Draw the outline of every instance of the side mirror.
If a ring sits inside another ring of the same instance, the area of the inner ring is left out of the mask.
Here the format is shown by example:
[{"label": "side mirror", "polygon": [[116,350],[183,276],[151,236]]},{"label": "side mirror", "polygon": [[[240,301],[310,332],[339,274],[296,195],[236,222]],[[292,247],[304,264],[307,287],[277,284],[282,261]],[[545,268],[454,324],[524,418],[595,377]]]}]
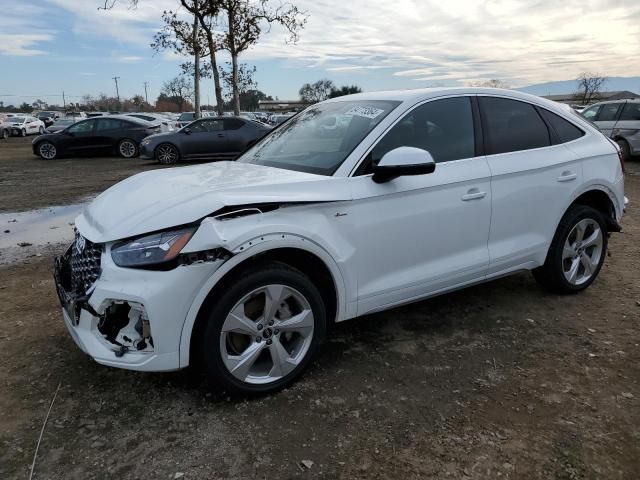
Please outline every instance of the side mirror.
[{"label": "side mirror", "polygon": [[399,147],[386,153],[381,159],[377,165],[373,167],[373,181],[377,183],[384,183],[400,176],[429,174],[434,172],[436,165],[431,154],[427,151],[422,149],[411,147]]},{"label": "side mirror", "polygon": [[183,128],[182,131],[184,134],[189,135],[191,134],[191,130],[188,128]]}]

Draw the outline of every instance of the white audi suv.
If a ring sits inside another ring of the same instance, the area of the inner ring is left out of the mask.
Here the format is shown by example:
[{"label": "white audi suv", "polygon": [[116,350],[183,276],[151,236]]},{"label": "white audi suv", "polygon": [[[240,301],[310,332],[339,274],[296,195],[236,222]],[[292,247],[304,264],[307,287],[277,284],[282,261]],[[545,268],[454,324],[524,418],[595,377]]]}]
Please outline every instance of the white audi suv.
[{"label": "white audi suv", "polygon": [[575,293],[587,288],[596,278],[604,261],[609,233],[619,231],[624,207],[623,171],[617,147],[588,122],[559,104],[514,91],[476,88],[439,88],[350,95],[315,104],[272,131],[237,160],[140,173],[121,182],[98,196],[76,220],[76,240],[56,261],[55,277],[66,326],[79,347],[101,364],[135,370],[169,371],[197,364],[214,387],[235,394],[268,393],[290,385],[310,363],[331,324],[529,269],[543,286],[559,293]]}]

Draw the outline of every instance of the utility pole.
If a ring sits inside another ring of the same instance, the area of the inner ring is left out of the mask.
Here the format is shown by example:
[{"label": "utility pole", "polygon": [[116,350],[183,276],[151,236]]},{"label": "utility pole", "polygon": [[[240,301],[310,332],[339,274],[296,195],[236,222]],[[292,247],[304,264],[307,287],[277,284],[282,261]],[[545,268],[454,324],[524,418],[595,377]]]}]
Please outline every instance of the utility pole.
[{"label": "utility pole", "polygon": [[149,103],[148,102],[147,88],[149,83],[150,82],[147,81],[143,82],[143,83],[145,91],[145,102],[148,106]]},{"label": "utility pole", "polygon": [[120,109],[120,101],[118,85],[118,79],[121,77],[115,76],[113,78],[115,82],[117,97],[118,105],[118,109]]},{"label": "utility pole", "polygon": [[66,106],[65,93],[66,92],[62,91],[63,103],[63,107],[66,113]]}]

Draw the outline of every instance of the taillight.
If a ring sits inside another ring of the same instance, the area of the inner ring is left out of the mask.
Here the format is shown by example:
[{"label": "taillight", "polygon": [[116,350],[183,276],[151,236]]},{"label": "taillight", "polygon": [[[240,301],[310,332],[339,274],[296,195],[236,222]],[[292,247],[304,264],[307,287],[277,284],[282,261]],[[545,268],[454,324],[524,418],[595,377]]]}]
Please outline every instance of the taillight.
[{"label": "taillight", "polygon": [[623,174],[625,172],[625,168],[624,155],[621,149],[618,149],[618,155],[620,163],[622,170]]}]

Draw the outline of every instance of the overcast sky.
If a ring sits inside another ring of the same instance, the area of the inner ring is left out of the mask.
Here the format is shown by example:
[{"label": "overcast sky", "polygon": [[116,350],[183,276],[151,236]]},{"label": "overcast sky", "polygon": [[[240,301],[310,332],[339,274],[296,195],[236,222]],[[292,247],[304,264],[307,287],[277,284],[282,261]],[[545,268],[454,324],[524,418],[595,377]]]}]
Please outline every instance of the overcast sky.
[{"label": "overcast sky", "polygon": [[[410,88],[438,85],[462,85],[471,81],[498,78],[515,87],[556,80],[573,79],[582,71],[599,72],[607,76],[640,76],[640,0],[292,0],[309,15],[308,22],[297,45],[286,44],[284,33],[275,28],[244,56],[243,62],[258,66],[257,79],[260,89],[279,98],[296,98],[300,84],[326,77],[339,84],[358,84],[366,90]],[[76,101],[84,94],[116,94],[112,76],[119,76],[120,94],[125,97],[144,92],[143,83],[148,80],[150,101],[156,98],[163,81],[177,75],[180,60],[169,54],[154,54],[149,45],[161,22],[162,9],[176,9],[178,0],[141,0],[138,9],[128,9],[124,0],[111,11],[98,11],[99,0],[0,0],[0,100],[7,104],[38,98],[57,104],[63,89],[70,101]],[[203,88],[203,101],[213,97],[213,87],[208,81]]]}]

